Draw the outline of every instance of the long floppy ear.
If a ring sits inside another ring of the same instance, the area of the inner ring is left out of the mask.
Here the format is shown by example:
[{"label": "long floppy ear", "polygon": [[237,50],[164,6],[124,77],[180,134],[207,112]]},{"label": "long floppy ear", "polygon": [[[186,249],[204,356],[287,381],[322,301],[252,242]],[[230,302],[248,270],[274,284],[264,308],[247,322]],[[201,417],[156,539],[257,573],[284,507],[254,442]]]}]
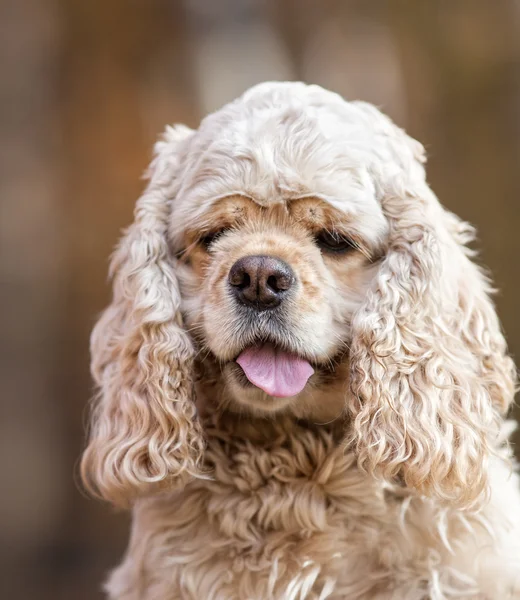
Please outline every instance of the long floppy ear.
[{"label": "long floppy ear", "polygon": [[92,412],[89,442],[82,459],[81,472],[83,480],[89,491],[121,506],[127,505],[137,496],[168,485],[174,477],[198,475],[204,444],[193,400],[191,371],[194,352],[190,338],[184,328],[179,310],[180,294],[174,268],[174,260],[168,250],[167,233],[170,203],[176,194],[179,145],[192,133],[187,127],[167,128],[164,140],[156,145],[156,155],[149,170],[150,182],[142,197],[137,201],[134,222],[125,233],[113,256],[110,270],[113,281],[113,300],[94,328],[91,340],[92,372],[98,391]]},{"label": "long floppy ear", "polygon": [[364,304],[354,318],[351,357],[353,400],[346,406],[351,418],[350,440],[358,454],[359,464],[369,472],[391,480],[398,479],[419,492],[461,506],[476,505],[487,497],[487,458],[498,446],[497,438],[503,416],[513,400],[516,372],[507,350],[494,307],[489,297],[490,289],[487,279],[471,260],[472,253],[464,245],[474,237],[471,228],[443,209],[425,182],[424,170],[421,165],[422,147],[387,121],[383,135],[394,153],[392,168],[378,167],[383,210],[391,227],[388,250]]}]

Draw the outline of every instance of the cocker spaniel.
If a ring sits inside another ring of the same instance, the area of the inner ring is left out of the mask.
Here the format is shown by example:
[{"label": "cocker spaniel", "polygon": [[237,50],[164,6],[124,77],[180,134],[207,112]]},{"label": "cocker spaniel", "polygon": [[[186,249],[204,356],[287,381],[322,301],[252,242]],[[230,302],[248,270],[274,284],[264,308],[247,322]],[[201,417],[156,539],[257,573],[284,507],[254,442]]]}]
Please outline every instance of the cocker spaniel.
[{"label": "cocker spaniel", "polygon": [[169,127],[156,147],[147,189],[137,203],[134,222],[125,233],[112,259],[113,299],[92,334],[92,368],[99,391],[93,407],[89,442],[82,461],[82,476],[89,490],[119,506],[133,506],[133,525],[128,552],[105,586],[111,599],[124,600],[423,600],[520,598],[520,485],[506,440],[514,427],[504,417],[513,400],[516,374],[492,303],[489,282],[472,260],[473,229],[443,208],[425,181],[424,149],[369,103],[346,101],[336,94],[300,83],[263,83],[205,119],[196,132],[183,126]]}]

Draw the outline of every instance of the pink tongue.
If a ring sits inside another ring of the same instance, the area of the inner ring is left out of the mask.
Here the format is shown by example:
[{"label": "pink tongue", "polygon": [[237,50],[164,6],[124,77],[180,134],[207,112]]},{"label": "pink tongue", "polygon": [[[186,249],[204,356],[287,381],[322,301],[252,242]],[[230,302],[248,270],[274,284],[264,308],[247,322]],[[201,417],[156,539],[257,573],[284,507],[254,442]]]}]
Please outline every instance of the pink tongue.
[{"label": "pink tongue", "polygon": [[241,366],[248,380],[271,396],[280,397],[291,397],[302,391],[314,370],[308,362],[294,354],[275,349],[271,344],[260,346],[251,347],[242,352],[236,362]]}]

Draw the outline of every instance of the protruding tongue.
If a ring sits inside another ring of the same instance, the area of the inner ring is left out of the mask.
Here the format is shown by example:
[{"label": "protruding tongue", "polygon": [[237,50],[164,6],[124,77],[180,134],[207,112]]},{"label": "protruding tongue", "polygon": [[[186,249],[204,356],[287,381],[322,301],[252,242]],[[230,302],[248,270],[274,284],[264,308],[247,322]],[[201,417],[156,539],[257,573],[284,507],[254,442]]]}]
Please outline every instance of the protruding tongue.
[{"label": "protruding tongue", "polygon": [[269,343],[261,346],[253,346],[243,351],[237,359],[237,363],[242,367],[246,376],[250,382],[268,394],[275,397],[291,397],[302,391],[314,370],[306,360],[294,354],[277,349]]}]

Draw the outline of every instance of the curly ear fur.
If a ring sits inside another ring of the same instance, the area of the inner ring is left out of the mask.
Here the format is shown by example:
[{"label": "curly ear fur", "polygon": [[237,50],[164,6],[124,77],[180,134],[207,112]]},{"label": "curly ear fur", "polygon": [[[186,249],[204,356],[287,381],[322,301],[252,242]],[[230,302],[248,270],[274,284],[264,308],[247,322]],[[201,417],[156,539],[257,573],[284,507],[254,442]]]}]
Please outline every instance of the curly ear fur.
[{"label": "curly ear fur", "polygon": [[379,135],[393,155],[393,166],[399,165],[399,172],[379,166],[375,177],[381,184],[382,206],[390,225],[389,248],[364,304],[354,318],[351,359],[353,400],[347,407],[352,424],[350,441],[357,450],[360,465],[369,472],[391,479],[398,478],[421,493],[463,506],[471,506],[486,498],[487,486],[487,458],[498,446],[497,438],[502,418],[513,400],[516,372],[507,350],[494,307],[489,297],[490,289],[487,280],[470,258],[473,253],[463,245],[473,238],[471,227],[443,209],[425,182],[421,146],[386,120]]},{"label": "curly ear fur", "polygon": [[83,481],[90,491],[118,505],[126,505],[136,496],[167,484],[172,478],[182,474],[197,475],[204,444],[192,396],[191,370],[194,353],[190,338],[183,328],[180,312],[180,294],[174,270],[174,260],[169,254],[167,236],[170,198],[175,196],[178,144],[191,133],[187,128],[168,128],[164,141],[156,144],[156,156],[150,168],[151,181],[136,205],[134,222],[126,232],[112,258],[113,300],[94,328],[91,340],[92,372],[99,391],[93,408],[89,443],[82,458],[81,470]]}]

